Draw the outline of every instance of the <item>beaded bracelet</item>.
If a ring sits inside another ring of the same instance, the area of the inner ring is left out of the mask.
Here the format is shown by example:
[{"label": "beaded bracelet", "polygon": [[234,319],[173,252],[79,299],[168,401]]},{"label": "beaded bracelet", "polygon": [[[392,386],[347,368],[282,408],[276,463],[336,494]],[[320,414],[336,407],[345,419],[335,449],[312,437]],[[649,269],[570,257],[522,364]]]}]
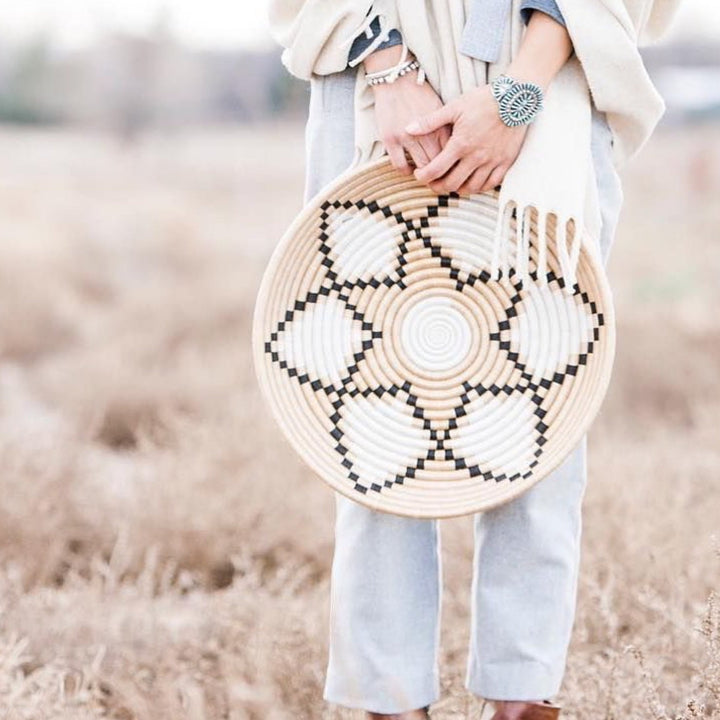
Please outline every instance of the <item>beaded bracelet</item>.
[{"label": "beaded bracelet", "polygon": [[[366,74],[365,78],[368,85],[374,85],[386,83],[392,83],[406,74],[415,70],[420,70],[420,62],[416,59],[411,61],[407,61],[391,68],[384,70]],[[420,84],[424,79],[424,73],[421,80],[417,79]]]}]

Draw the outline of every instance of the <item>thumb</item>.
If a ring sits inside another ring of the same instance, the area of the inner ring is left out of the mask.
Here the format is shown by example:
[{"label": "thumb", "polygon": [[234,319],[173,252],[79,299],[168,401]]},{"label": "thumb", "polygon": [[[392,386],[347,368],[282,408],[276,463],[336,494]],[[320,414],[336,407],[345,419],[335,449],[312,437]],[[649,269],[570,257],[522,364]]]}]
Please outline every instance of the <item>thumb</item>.
[{"label": "thumb", "polygon": [[405,132],[411,135],[424,135],[435,131],[445,125],[452,123],[454,119],[454,115],[453,111],[449,105],[446,105],[427,115],[422,116],[410,123],[405,128]]}]

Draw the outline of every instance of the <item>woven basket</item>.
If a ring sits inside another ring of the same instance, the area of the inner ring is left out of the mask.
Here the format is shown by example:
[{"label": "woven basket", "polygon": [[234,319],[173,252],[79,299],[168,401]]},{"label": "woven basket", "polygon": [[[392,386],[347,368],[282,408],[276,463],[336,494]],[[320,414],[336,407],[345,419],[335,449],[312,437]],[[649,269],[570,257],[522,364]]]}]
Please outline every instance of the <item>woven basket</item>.
[{"label": "woven basket", "polygon": [[333,489],[374,509],[411,517],[438,518],[479,512],[511,500],[548,475],[569,454],[591,424],[606,392],[613,363],[615,334],[612,298],[601,260],[582,243],[572,288],[563,281],[552,215],[547,225],[547,243],[539,266],[536,224],[531,221],[525,282],[513,267],[497,280],[489,272],[498,213],[497,193],[437,195],[412,177],[402,176],[385,157],[338,177],[313,198],[294,221],[275,250],[263,278],[256,303],[253,332],[256,371],[263,394],[281,430],[305,462]]}]

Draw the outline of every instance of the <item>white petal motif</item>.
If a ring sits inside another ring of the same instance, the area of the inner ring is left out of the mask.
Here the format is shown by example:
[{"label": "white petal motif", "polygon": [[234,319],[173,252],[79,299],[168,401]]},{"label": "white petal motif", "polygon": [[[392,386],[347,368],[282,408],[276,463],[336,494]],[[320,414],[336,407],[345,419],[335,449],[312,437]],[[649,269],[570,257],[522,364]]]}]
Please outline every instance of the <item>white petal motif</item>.
[{"label": "white petal motif", "polygon": [[398,252],[398,240],[401,236],[399,228],[396,222],[358,208],[342,209],[331,212],[327,220],[328,227],[325,232],[329,235],[327,243],[332,249],[333,269],[338,273],[339,283],[347,280],[354,281],[360,278],[367,280],[374,276],[385,277],[391,274],[396,264],[395,259]]},{"label": "white petal motif", "polygon": [[341,301],[334,298],[321,296],[316,303],[308,305],[303,312],[296,311],[292,321],[286,322],[284,331],[278,334],[277,348],[280,359],[284,359],[290,368],[295,368],[299,374],[306,373],[313,379],[319,378],[323,383],[337,383],[347,375],[347,367],[354,362],[353,356],[362,349],[363,334],[361,322],[353,319],[352,314]]},{"label": "white petal motif", "polygon": [[487,393],[465,405],[466,416],[463,423],[451,432],[451,438],[444,443],[452,449],[456,458],[464,458],[468,465],[477,465],[483,470],[489,470],[496,474],[504,473],[508,476],[526,472],[534,458],[537,418],[534,414],[535,407],[530,398],[522,395],[507,396],[500,394],[496,396]]},{"label": "white petal motif", "polygon": [[512,345],[518,349],[521,362],[525,363],[528,371],[545,376],[550,375],[563,366],[575,355],[584,351],[593,334],[593,317],[584,304],[578,303],[575,297],[569,295],[559,288],[530,284],[516,320],[511,326],[510,337]]},{"label": "white petal motif", "polygon": [[339,425],[345,436],[341,443],[350,449],[346,457],[353,462],[352,470],[360,476],[359,482],[368,488],[373,482],[381,486],[384,481],[404,472],[407,466],[415,466],[417,459],[425,457],[432,444],[427,431],[423,430],[421,422],[412,417],[413,408],[387,395],[380,399],[373,395],[367,398],[358,395],[346,400]]},{"label": "white petal motif", "polygon": [[[432,239],[439,244],[447,251],[449,250],[456,266],[465,272],[477,274],[484,269],[489,269],[492,259],[493,249],[491,233],[478,234],[478,223],[487,222],[486,216],[478,211],[478,203],[483,202],[481,198],[470,199],[460,198],[452,200],[452,204],[431,221],[432,231]],[[495,220],[491,220],[494,227]]]}]

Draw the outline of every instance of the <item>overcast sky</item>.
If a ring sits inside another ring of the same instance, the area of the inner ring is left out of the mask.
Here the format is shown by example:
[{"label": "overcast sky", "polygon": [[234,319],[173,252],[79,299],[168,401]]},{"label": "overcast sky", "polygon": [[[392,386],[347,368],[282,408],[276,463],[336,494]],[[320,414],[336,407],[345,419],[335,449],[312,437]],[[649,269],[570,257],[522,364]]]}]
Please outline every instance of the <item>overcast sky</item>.
[{"label": "overcast sky", "polygon": [[[186,42],[200,47],[258,47],[271,43],[266,27],[266,0],[25,0],[14,2],[0,0],[0,35],[20,39],[39,32],[49,33],[61,47],[74,48],[91,43],[98,33],[110,29],[120,29],[143,34],[163,13],[177,35]],[[720,2],[716,0],[683,0],[683,6],[673,35],[699,35],[720,40]]]}]

